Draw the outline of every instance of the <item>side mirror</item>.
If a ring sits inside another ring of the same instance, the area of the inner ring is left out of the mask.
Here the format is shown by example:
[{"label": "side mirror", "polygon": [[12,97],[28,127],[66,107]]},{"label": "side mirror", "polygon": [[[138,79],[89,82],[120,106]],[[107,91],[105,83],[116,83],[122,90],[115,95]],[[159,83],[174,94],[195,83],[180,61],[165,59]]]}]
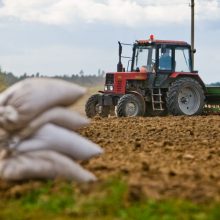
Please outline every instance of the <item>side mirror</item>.
[{"label": "side mirror", "polygon": [[194,50],[191,50],[194,55],[196,53],[196,49],[192,49]]}]

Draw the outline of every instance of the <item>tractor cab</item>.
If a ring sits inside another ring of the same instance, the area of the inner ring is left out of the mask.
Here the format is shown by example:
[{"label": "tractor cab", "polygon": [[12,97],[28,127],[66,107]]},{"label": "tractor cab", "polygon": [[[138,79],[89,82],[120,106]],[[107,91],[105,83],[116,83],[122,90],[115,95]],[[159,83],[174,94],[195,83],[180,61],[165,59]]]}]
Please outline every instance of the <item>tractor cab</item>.
[{"label": "tractor cab", "polygon": [[168,41],[154,40],[154,36],[151,36],[150,40],[141,40],[136,42],[133,47],[133,52],[131,69],[132,73],[134,71],[139,72],[143,68],[145,68],[147,72],[152,72],[156,73],[161,72],[167,73],[176,72],[184,72],[189,73],[193,71],[192,68],[191,50],[191,46],[185,42],[181,41]]}]

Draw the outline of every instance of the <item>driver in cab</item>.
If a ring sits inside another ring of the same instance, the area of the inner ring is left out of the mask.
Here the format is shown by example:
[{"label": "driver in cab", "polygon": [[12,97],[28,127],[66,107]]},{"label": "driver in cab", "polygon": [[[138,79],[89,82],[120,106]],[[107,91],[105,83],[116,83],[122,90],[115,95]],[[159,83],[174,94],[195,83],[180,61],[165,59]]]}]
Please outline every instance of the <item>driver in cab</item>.
[{"label": "driver in cab", "polygon": [[170,53],[172,51],[169,49],[164,49],[166,50],[162,51],[162,54],[159,60],[159,69],[162,70],[171,70],[171,63],[172,65]]}]

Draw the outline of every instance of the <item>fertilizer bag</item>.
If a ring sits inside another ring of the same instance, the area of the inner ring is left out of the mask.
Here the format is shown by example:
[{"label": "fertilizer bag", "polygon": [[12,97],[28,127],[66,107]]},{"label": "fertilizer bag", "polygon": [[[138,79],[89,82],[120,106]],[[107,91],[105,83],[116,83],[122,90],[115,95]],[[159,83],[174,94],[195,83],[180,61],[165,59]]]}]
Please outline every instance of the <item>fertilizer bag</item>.
[{"label": "fertilizer bag", "polygon": [[86,182],[95,181],[96,177],[93,174],[86,170],[69,158],[65,156],[55,152],[51,151],[47,151],[39,151],[29,152],[22,154],[16,154],[4,159],[0,160],[0,178],[10,181],[17,181],[35,179],[48,179],[63,178],[67,180],[74,180],[78,182]]},{"label": "fertilizer bag", "polygon": [[81,96],[87,91],[84,88],[74,84],[61,80],[56,79],[40,78],[32,78],[30,79],[26,79],[15,84],[0,94],[0,125],[5,129],[11,131],[17,130],[24,127],[39,114],[53,107],[58,106],[68,106],[72,104]]},{"label": "fertilizer bag", "polygon": [[23,130],[19,131],[16,135],[17,135],[19,139],[24,139],[32,135],[33,134],[40,128],[44,125],[48,123],[54,124],[67,129],[72,130],[76,130],[85,126],[88,125],[89,121],[88,119],[75,112],[69,110],[61,107],[56,107],[43,112],[42,114],[38,116],[26,126]]},{"label": "fertilizer bag", "polygon": [[100,147],[89,140],[83,137],[76,133],[61,127],[51,124],[47,124],[42,127],[32,136],[28,139],[26,139],[17,144],[9,146],[11,150],[22,153],[27,152],[41,150],[52,150],[66,155],[70,157],[75,160],[87,160],[92,157],[100,155],[104,151]]}]

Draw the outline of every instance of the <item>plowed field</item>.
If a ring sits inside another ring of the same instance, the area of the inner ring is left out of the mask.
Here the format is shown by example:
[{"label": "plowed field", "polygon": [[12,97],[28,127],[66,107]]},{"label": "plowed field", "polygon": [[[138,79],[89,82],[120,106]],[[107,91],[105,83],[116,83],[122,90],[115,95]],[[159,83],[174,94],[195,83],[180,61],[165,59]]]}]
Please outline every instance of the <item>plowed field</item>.
[{"label": "plowed field", "polygon": [[102,180],[114,176],[125,179],[129,185],[129,194],[131,198],[136,199],[140,197],[147,197],[159,199],[168,198],[174,198],[189,199],[196,202],[216,201],[220,200],[220,116],[176,117],[168,117],[138,118],[112,118],[102,119],[98,117],[93,120],[90,126],[81,130],[82,134],[97,143],[105,149],[105,154],[98,158],[93,159],[83,164],[97,175]]},{"label": "plowed field", "polygon": [[[180,117],[174,117],[170,116],[166,117],[128,118],[120,118],[112,117],[103,119],[98,117],[92,120],[89,126],[79,131],[82,135],[87,137],[104,148],[105,152],[102,156],[93,159],[87,162],[83,162],[83,166],[96,174],[101,182],[113,177],[125,180],[128,184],[129,188],[128,190],[130,199],[137,200],[143,198],[166,199],[173,198],[188,199],[197,202],[220,201],[220,116],[216,116]],[[0,181],[0,196],[13,194],[13,190],[19,187],[19,191],[24,191],[39,187],[38,183],[10,184]],[[84,113],[85,102],[89,94],[75,106],[75,110]]]}]

